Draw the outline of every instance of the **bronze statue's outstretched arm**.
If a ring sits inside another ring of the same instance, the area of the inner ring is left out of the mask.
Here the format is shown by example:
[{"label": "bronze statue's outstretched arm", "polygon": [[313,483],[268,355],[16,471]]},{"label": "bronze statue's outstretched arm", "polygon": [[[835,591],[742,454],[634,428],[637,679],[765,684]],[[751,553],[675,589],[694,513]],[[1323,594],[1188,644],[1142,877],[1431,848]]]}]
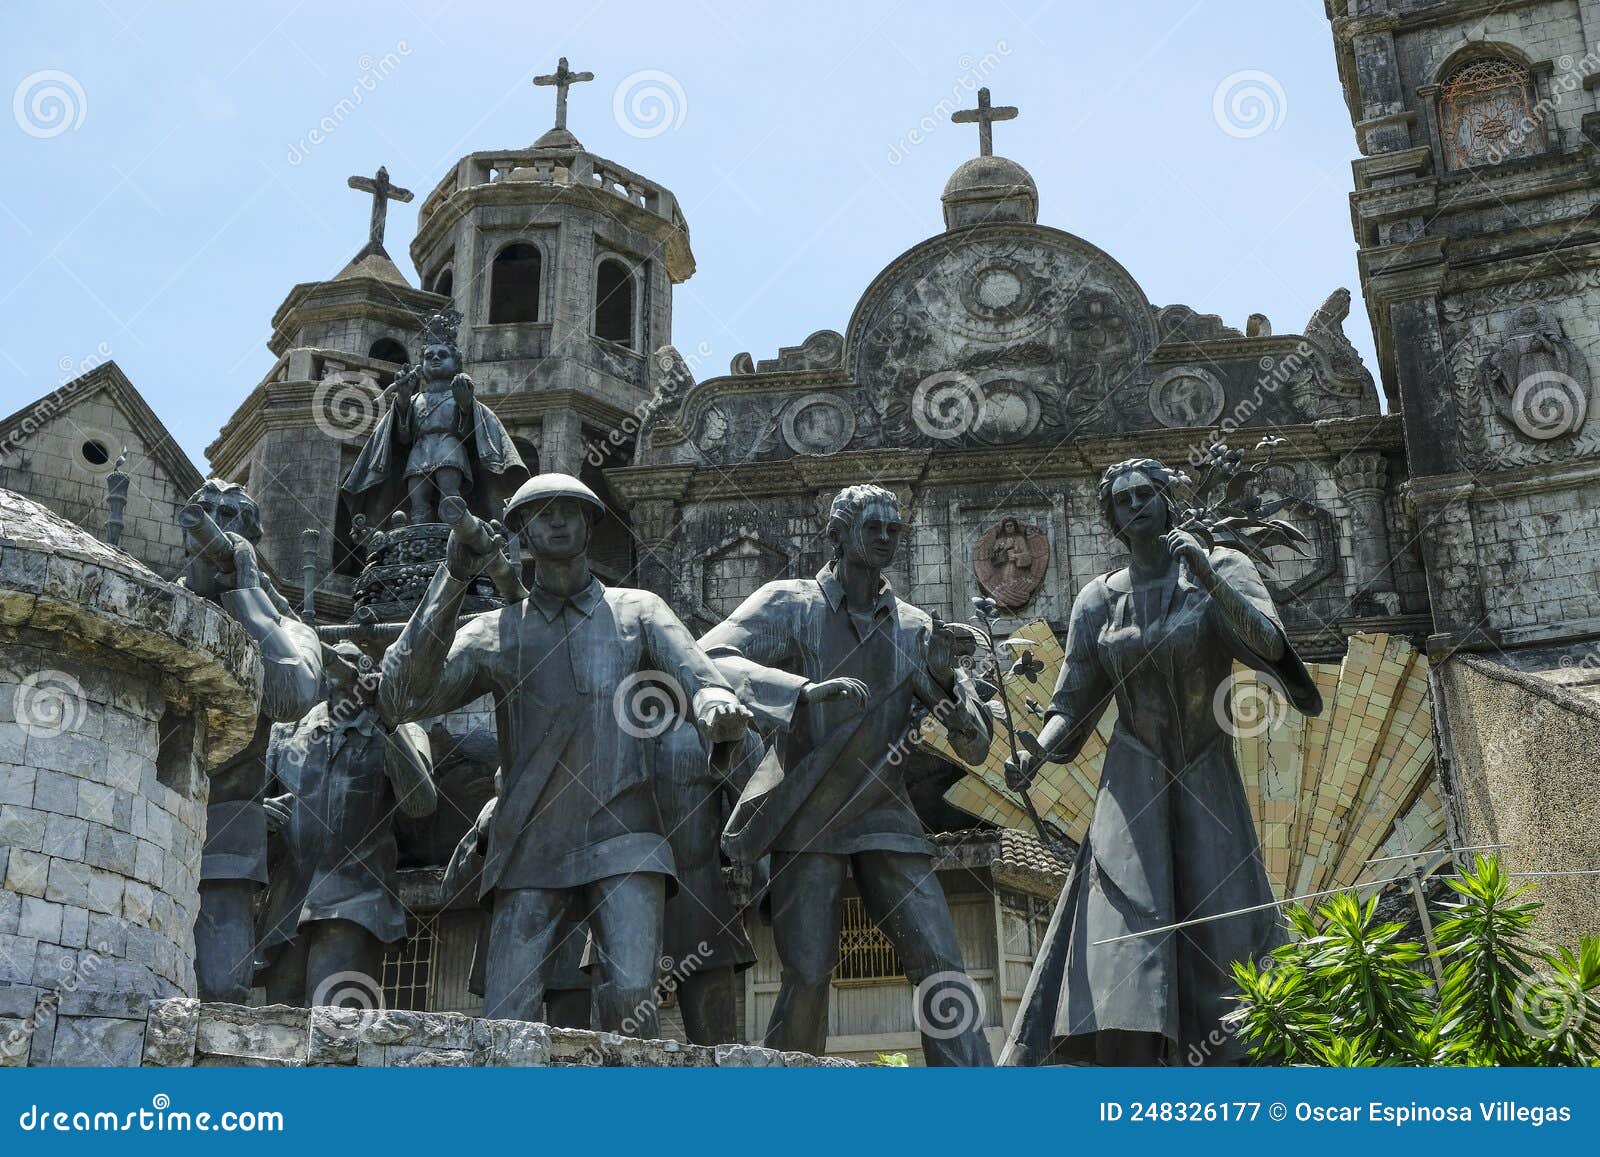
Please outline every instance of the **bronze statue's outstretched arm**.
[{"label": "bronze statue's outstretched arm", "polygon": [[499,612],[485,612],[457,631],[456,622],[471,580],[454,577],[447,564],[441,564],[426,594],[395,642],[384,652],[378,707],[385,718],[394,724],[454,710],[494,689],[487,660],[494,652]]},{"label": "bronze statue's outstretched arm", "polygon": [[432,776],[431,746],[425,732],[416,723],[404,723],[394,728],[386,744],[385,772],[395,792],[398,808],[406,817],[419,818],[431,815],[437,807],[437,791]]}]

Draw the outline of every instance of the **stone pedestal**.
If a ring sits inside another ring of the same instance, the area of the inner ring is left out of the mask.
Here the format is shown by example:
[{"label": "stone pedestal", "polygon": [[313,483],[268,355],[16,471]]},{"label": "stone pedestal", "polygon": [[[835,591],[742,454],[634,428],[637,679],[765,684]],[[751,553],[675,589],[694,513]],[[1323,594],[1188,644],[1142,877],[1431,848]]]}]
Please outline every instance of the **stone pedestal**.
[{"label": "stone pedestal", "polygon": [[147,1023],[141,1023],[142,1055],[129,1063],[163,1067],[232,1065],[298,1067],[546,1067],[854,1067],[852,1062],[744,1045],[698,1046],[667,1040],[647,1040],[529,1022],[473,1018],[451,1013],[424,1013],[384,1009],[292,1008],[284,1006],[257,1008],[173,998],[149,1004]]}]

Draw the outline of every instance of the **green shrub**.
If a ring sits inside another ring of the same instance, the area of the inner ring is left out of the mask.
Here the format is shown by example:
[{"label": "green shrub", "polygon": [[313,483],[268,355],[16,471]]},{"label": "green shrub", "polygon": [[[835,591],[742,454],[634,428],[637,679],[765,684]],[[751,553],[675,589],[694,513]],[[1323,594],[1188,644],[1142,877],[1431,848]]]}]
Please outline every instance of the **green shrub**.
[{"label": "green shrub", "polygon": [[1600,1062],[1600,937],[1584,938],[1577,952],[1545,946],[1529,932],[1539,903],[1520,900],[1528,886],[1515,887],[1496,857],[1479,856],[1470,867],[1445,880],[1455,896],[1435,914],[1435,952],[1444,980],[1437,986],[1427,968],[1425,948],[1405,937],[1403,923],[1377,920],[1377,897],[1362,901],[1352,891],[1335,895],[1313,912],[1298,906],[1285,912],[1294,937],[1265,961],[1234,964],[1240,1004],[1230,1020],[1256,1063],[1333,1066],[1408,1065],[1594,1065]]}]

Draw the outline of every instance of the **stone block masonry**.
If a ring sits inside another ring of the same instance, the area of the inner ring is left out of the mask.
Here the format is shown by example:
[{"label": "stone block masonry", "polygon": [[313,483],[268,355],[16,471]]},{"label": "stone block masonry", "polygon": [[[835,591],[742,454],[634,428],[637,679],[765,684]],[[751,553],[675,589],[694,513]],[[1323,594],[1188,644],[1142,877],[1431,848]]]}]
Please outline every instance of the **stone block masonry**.
[{"label": "stone block masonry", "polygon": [[[60,1026],[51,1047],[81,1063],[123,1063],[140,1048],[120,1021],[142,1018],[149,998],[193,993],[193,936],[208,787],[206,764],[236,751],[254,730],[261,664],[254,646],[221,609],[177,588],[37,504],[0,489],[0,996],[0,1039],[12,1038],[5,1063],[15,1063],[19,1031],[33,1041],[46,1021]],[[25,989],[51,994],[50,1015],[19,994]]]},{"label": "stone block masonry", "polygon": [[811,1067],[856,1067],[853,1062],[744,1045],[702,1046],[553,1027],[538,1023],[471,1018],[455,1014],[376,1009],[261,1007],[202,1002],[191,998],[148,999],[114,994],[61,994],[31,986],[0,986],[0,1066],[295,1067]]}]

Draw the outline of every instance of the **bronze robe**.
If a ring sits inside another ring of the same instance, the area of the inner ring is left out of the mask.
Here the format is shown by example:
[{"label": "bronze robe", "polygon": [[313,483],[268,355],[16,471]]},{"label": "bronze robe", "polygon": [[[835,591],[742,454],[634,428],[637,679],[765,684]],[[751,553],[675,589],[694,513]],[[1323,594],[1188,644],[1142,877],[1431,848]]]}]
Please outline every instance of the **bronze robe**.
[{"label": "bronze robe", "polygon": [[[1091,826],[1049,927],[1000,1063],[1018,1065],[1089,1061],[1095,1056],[1095,1033],[1112,1030],[1164,1036],[1169,1061],[1188,1055],[1212,1064],[1237,1062],[1243,1051],[1220,1021],[1233,1007],[1232,961],[1258,958],[1282,941],[1279,913],[1270,909],[1107,945],[1096,941],[1273,901],[1230,735],[1212,704],[1235,659],[1278,680],[1298,710],[1317,715],[1322,702],[1309,674],[1284,637],[1284,654],[1273,664],[1246,648],[1206,591],[1175,572],[1140,598],[1126,569],[1092,580],[1074,601],[1064,662],[1048,713],[1067,718],[1072,728],[1063,757],[1075,755],[1114,695],[1119,714],[1106,754]],[[1217,574],[1283,632],[1271,599],[1253,564],[1239,552],[1219,547],[1210,553]]]},{"label": "bronze robe", "polygon": [[[382,416],[341,485],[342,497],[351,515],[362,514],[371,526],[380,527],[406,500],[406,476],[446,465],[460,465],[453,454],[438,462],[427,462],[427,434],[417,432],[413,405],[391,406]],[[463,495],[471,511],[482,520],[496,520],[502,517],[504,504],[530,475],[508,433],[496,415],[482,402],[474,399],[470,413],[457,412],[455,438],[469,465],[463,477]],[[424,462],[410,463],[414,439],[421,438]]]},{"label": "bronze robe", "polygon": [[[267,758],[267,775],[295,796],[283,835],[287,853],[280,871],[274,872],[263,917],[260,950],[265,953],[294,938],[301,923],[337,919],[358,923],[385,944],[404,939],[407,915],[399,900],[394,819],[401,812],[414,816],[430,814],[435,806],[429,743],[421,727],[407,722],[387,734],[375,711],[367,709],[351,720],[331,720],[326,702],[315,705],[299,723],[277,725]],[[418,787],[400,800],[390,779],[389,767]]]}]

